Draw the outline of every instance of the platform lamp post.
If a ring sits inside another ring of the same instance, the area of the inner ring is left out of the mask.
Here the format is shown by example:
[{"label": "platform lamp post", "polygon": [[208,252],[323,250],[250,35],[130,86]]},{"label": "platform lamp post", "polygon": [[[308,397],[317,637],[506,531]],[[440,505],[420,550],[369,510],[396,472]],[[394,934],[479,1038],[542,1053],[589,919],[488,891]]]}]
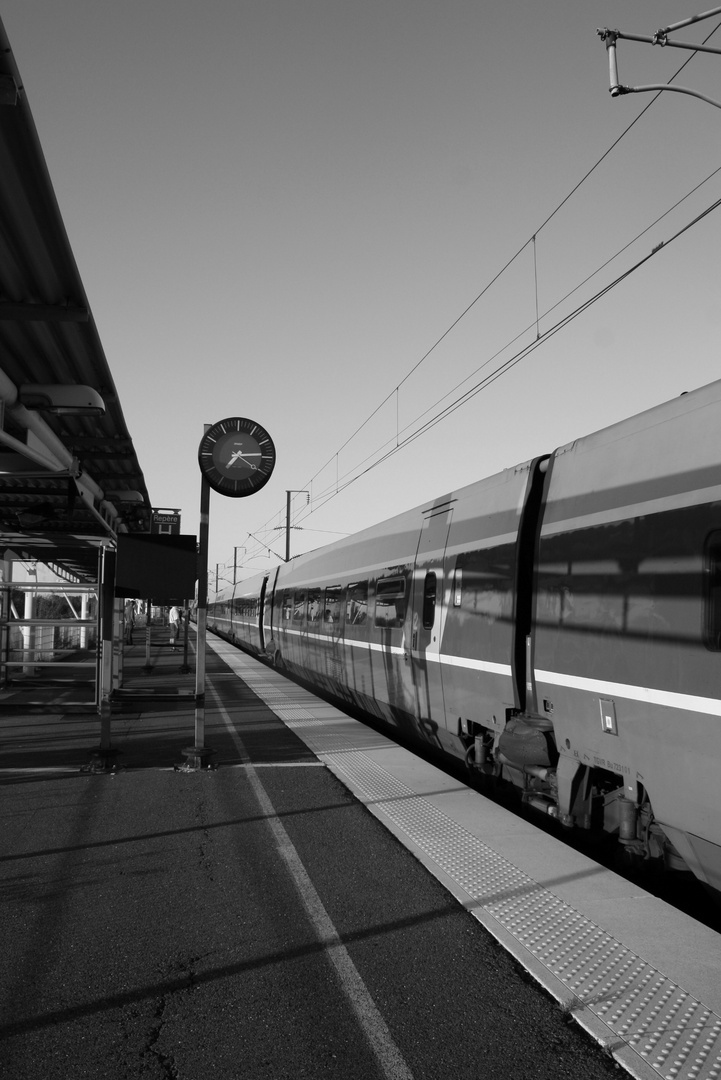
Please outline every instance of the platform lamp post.
[{"label": "platform lamp post", "polygon": [[211,488],[226,497],[240,498],[249,496],[260,490],[269,481],[275,465],[275,448],[271,437],[259,423],[244,417],[231,417],[210,425],[204,425],[204,433],[198,449],[198,458],[201,476],[200,522],[198,560],[197,649],[196,673],[194,745],[184,750],[185,765],[178,767],[179,771],[188,772],[206,767],[213,751],[205,745],[205,664],[207,625],[209,521]]},{"label": "platform lamp post", "polygon": [[285,562],[290,562],[290,557],[291,503],[292,494],[307,494],[306,505],[310,500],[310,493],[305,489],[298,489],[294,490],[286,490],[287,501],[286,502],[286,543]]}]

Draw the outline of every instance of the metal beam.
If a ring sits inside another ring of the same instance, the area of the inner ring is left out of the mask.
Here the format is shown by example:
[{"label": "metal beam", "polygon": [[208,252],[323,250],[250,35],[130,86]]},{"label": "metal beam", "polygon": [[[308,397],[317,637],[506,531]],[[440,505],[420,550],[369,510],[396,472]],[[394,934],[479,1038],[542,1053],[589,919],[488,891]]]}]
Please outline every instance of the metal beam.
[{"label": "metal beam", "polygon": [[87,322],[89,318],[89,312],[87,308],[75,305],[53,305],[37,303],[18,303],[6,301],[0,301],[0,321],[31,321],[54,322]]}]

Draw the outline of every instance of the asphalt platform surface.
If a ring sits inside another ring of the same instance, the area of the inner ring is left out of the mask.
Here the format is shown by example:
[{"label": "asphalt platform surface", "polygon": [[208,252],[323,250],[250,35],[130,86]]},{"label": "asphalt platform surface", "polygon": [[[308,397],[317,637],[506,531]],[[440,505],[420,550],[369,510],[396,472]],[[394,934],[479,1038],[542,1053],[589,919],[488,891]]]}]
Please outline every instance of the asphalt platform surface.
[{"label": "asphalt platform surface", "polygon": [[129,1078],[288,1080],[329,1077],[347,1080],[453,1080],[500,1077],[522,1080],[594,1080],[622,1075],[618,1066],[572,1022],[503,949],[211,650],[207,654],[206,744],[214,750],[213,769],[176,771],[194,734],[194,675],[181,672],[182,654],[154,645],[148,672],[142,644],[125,649],[125,692],[113,707],[112,728],[115,768],[106,772],[85,771],[100,740],[97,715],[61,704],[70,691],[51,692],[44,706],[29,706],[12,689],[0,695],[1,876],[0,1075],[7,1080]]}]

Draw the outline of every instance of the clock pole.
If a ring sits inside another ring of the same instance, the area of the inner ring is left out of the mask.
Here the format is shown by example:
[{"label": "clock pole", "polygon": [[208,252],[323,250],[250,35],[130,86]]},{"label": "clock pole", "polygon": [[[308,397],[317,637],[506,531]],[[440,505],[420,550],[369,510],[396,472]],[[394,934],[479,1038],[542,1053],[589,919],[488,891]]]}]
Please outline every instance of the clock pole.
[{"label": "clock pole", "polygon": [[214,752],[205,746],[205,677],[208,595],[207,569],[208,563],[210,495],[211,488],[226,496],[239,498],[254,494],[268,482],[275,466],[275,447],[269,434],[259,423],[244,417],[229,417],[211,425],[206,424],[198,452],[198,460],[201,473],[201,492],[198,564],[197,637],[195,712],[195,745],[184,750],[186,764],[177,768],[187,771],[203,768]]},{"label": "clock pole", "polygon": [[207,572],[208,564],[210,495],[211,489],[205,476],[201,474],[200,521],[198,555],[198,584],[196,654],[195,711],[194,745],[183,750],[186,761],[181,768],[185,771],[192,771],[203,768],[208,762],[208,758],[215,752],[205,746],[205,692],[208,578]]}]

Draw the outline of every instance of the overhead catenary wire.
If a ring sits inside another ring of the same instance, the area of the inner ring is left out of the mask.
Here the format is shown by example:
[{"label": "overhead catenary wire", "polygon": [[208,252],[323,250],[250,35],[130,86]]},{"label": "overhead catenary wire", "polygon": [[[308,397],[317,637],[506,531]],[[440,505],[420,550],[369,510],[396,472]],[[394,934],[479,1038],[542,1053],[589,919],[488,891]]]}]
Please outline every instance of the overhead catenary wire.
[{"label": "overhead catenary wire", "polygon": [[[401,438],[402,433],[433,409],[526,333],[528,328],[518,334],[498,352],[402,429],[398,429],[398,403],[400,389],[426,361],[524,252],[529,245],[533,244],[534,268],[537,295],[536,245],[538,234],[549,224],[655,103],[662,91],[658,91],[540,224],[529,239],[525,241],[393,388],[355,429],[327,461],[303,485],[312,491],[313,482],[336,460],[336,477],[334,483],[314,496],[313,505],[303,516],[301,521],[322,507],[326,502],[429,430],[518,363],[599,299],[647,262],[657,248],[545,332],[540,332],[540,319],[550,313],[635,242],[659,221],[721,170],[715,170],[668,210],[549,309],[540,317],[536,298],[536,340],[520,350],[472,388],[446,407],[406,438]],[[382,453],[388,443],[383,444],[341,477],[339,467],[339,455],[368,425],[395,394],[396,398],[396,431],[394,444],[388,452]],[[715,203],[659,247],[668,245],[717,207]],[[667,81],[673,82],[697,54],[692,52]],[[721,26],[720,21],[703,40],[704,45]],[[381,457],[365,468],[360,468],[380,452]],[[273,551],[267,544],[252,536],[267,551]],[[268,528],[268,521],[258,532]]]},{"label": "overhead catenary wire", "polygon": [[[556,323],[504,361],[472,386],[417,427],[412,428],[430,409],[428,409],[402,430],[410,432],[402,439],[397,435],[395,440],[389,440],[337,481],[316,495],[314,509],[301,516],[301,521],[322,507],[355,482],[385,462],[447,418],[550,339],[670,245],[721,206],[720,197],[668,238],[655,246],[652,250],[560,319]],[[264,551],[277,555],[271,547],[254,534],[247,533]],[[481,370],[505,350],[506,346],[477,369],[475,373]],[[653,226],[654,222],[622,249],[626,249]],[[544,317],[561,304],[562,300],[544,313]],[[720,165],[706,180],[721,172]],[[661,216],[666,216],[676,207],[678,202]],[[515,340],[533,327],[529,327],[516,336]],[[247,559],[252,560],[256,555],[251,553]],[[568,296],[581,287],[581,282]],[[698,190],[700,183],[693,191]],[[598,273],[603,267],[593,273]]]},{"label": "overhead catenary wire", "polygon": [[[412,376],[492,287],[511,267],[531,243],[535,246],[538,235],[553,219],[573,196],[613,151],[658,99],[662,91],[659,91],[644,107],[542,222],[533,233],[491,279],[432,345],[409,370],[406,374],[341,445],[335,453],[334,457],[348,446],[353,440]],[[669,79],[669,83],[674,81],[692,60],[694,53],[683,62]],[[326,462],[306,484],[310,484],[330,463]],[[705,44],[721,25],[720,23],[704,39]]]},{"label": "overhead catenary wire", "polygon": [[[554,311],[634,244],[710,180],[721,172],[721,165],[642,230],[633,238],[554,304],[543,312],[540,317],[545,318]],[[529,324],[487,359],[420,414],[402,430],[405,431],[457,390],[501,355],[527,333],[533,329],[533,324]],[[373,456],[372,454],[353,468],[358,468]],[[671,241],[664,241],[655,250],[668,245]],[[391,444],[389,439],[376,453]],[[540,319],[537,313],[536,330]],[[324,494],[316,492],[316,499]],[[709,211],[705,211],[699,220]],[[644,259],[638,265],[643,265]],[[349,475],[352,470],[344,475]],[[686,231],[687,225],[682,231]]]},{"label": "overhead catenary wire", "polygon": [[[695,225],[721,206],[721,199],[718,199],[695,218],[680,229],[672,236],[658,245],[649,253],[560,320],[528,345],[520,350],[434,416],[402,441],[397,449],[401,449],[431,429],[454,412],[487,386],[513,367],[542,344],[557,333],[638,270],[651,259]],[[379,460],[348,481],[347,486],[395,453],[397,448],[393,448]],[[322,498],[322,494],[316,498]]]},{"label": "overhead catenary wire", "polygon": [[[647,254],[562,318],[556,323],[506,360],[487,375],[397,443],[386,449],[394,440],[389,440],[347,473],[345,481],[316,493],[314,511],[320,508],[346,488],[433,428],[491,384],[578,317],[643,266],[651,259],[721,206],[721,198],[717,200],[668,238],[657,245]],[[477,369],[474,375],[508,348],[508,344]],[[429,408],[403,429],[407,431],[431,409]],[[548,314],[564,301],[561,300],[543,315]],[[528,327],[515,337],[515,341],[532,327]],[[382,456],[366,465],[378,452]],[[666,217],[678,203],[661,215]],[[720,165],[707,179],[721,171]],[[638,237],[621,249],[626,250]],[[581,282],[568,296],[582,286]],[[647,232],[652,225],[642,231]],[[460,382],[455,389],[464,384]],[[449,395],[445,395],[437,404]],[[694,191],[702,185],[697,185]]]},{"label": "overhead catenary wire", "polygon": [[[519,363],[652,259],[721,206],[721,198],[715,201],[666,239],[654,246],[652,250],[540,334],[448,404],[442,407],[418,427],[413,426],[501,355],[536,325],[530,324],[459,383],[416,417],[392,438],[387,440],[330,485],[315,494],[313,508],[300,515],[299,520],[303,521],[361,478],[432,429]],[[719,166],[612,256],[540,316],[545,318],[611,263],[712,178],[721,172]],[[277,555],[271,548],[256,536],[248,533],[262,548]],[[267,522],[258,532],[269,527]]]}]

